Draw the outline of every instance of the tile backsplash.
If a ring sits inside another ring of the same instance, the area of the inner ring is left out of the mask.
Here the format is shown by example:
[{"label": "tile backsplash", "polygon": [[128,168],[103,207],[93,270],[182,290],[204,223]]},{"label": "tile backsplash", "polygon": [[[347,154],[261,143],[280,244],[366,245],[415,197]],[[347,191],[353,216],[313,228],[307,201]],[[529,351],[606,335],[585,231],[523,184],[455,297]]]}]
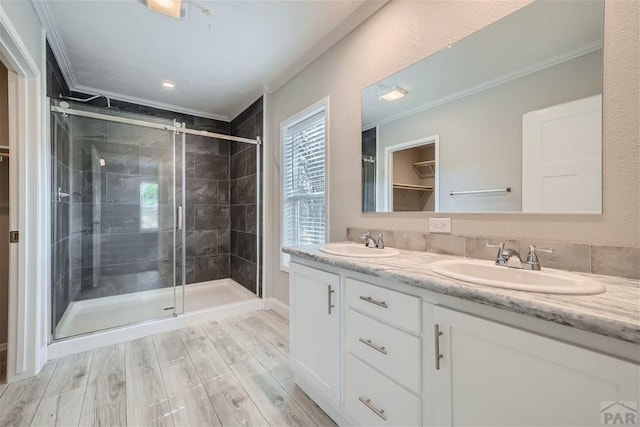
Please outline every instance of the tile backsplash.
[{"label": "tile backsplash", "polygon": [[[538,252],[538,256],[543,267],[560,269],[579,272],[617,276],[635,279],[640,279],[640,248],[577,244],[565,242],[528,239],[517,240],[492,236],[485,237],[422,233],[409,231],[371,230],[371,234],[375,236],[379,233],[383,233],[386,246],[402,249],[424,251],[443,254],[490,260],[495,259],[496,249],[484,247],[487,242],[495,243],[504,242],[508,248],[517,248],[523,259],[528,252],[528,245],[532,244],[540,248],[553,248],[553,253]],[[348,227],[347,232],[347,240],[360,243],[360,235],[368,229]]]}]

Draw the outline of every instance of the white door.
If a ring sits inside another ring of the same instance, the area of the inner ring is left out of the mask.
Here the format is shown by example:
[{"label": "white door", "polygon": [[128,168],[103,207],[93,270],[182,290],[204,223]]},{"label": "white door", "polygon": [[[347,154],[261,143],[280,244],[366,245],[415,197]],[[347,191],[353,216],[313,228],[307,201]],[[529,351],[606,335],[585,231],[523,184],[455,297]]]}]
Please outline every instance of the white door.
[{"label": "white door", "polygon": [[522,150],[523,180],[522,203],[524,212],[600,212],[602,204],[602,182],[601,178],[602,160],[602,103],[601,94],[575,101],[523,114],[523,145]]},{"label": "white door", "polygon": [[339,279],[338,275],[291,263],[290,268],[290,340],[290,362],[295,374],[314,386],[333,402],[340,404],[340,326]]},{"label": "white door", "polygon": [[630,407],[638,404],[640,366],[575,346],[441,307],[433,306],[433,322],[438,325],[442,334],[439,338],[440,368],[436,370],[434,360],[428,360],[426,369],[431,369],[434,401],[435,425],[472,426],[599,426],[609,402],[631,402]]}]

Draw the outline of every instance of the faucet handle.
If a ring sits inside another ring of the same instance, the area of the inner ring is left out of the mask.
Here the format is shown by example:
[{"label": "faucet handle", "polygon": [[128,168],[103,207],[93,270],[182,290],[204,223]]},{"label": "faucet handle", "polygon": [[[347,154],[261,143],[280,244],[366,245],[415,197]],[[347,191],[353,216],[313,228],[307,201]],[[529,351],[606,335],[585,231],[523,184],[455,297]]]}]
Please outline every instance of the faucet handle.
[{"label": "faucet handle", "polygon": [[501,242],[497,244],[486,242],[485,245],[485,247],[492,248],[498,248],[504,250],[505,244],[504,242]]},{"label": "faucet handle", "polygon": [[554,248],[538,248],[534,245],[528,245],[529,250],[525,264],[527,269],[536,270],[540,270],[540,266],[538,257],[536,252],[554,253]]},{"label": "faucet handle", "polygon": [[527,262],[536,260],[535,261],[537,262],[537,252],[554,253],[554,249],[552,248],[539,248],[534,245],[529,244],[531,245],[528,245],[529,252],[527,258]]},{"label": "faucet handle", "polygon": [[498,250],[496,256],[495,264],[498,265],[502,266],[506,265],[506,260],[504,259],[505,249],[505,243],[501,242],[497,244],[486,242],[484,247],[493,248],[498,248]]}]

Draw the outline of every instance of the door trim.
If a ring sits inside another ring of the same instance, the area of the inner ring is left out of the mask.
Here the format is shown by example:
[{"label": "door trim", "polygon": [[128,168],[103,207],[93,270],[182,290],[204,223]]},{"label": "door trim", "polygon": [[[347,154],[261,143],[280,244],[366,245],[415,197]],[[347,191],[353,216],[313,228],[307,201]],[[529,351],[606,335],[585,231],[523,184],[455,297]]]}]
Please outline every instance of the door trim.
[{"label": "door trim", "polygon": [[[46,361],[47,329],[47,288],[50,283],[50,256],[49,237],[50,221],[48,184],[49,162],[45,161],[50,151],[44,139],[44,87],[43,74],[37,64],[44,64],[44,48],[41,52],[42,57],[34,59],[4,10],[0,5],[0,58],[9,70],[9,143],[11,155],[10,162],[10,209],[9,220],[11,230],[20,230],[20,242],[11,244],[9,252],[9,304],[7,370],[7,382],[13,382],[37,374]],[[45,43],[44,32],[40,30],[42,47]]]}]

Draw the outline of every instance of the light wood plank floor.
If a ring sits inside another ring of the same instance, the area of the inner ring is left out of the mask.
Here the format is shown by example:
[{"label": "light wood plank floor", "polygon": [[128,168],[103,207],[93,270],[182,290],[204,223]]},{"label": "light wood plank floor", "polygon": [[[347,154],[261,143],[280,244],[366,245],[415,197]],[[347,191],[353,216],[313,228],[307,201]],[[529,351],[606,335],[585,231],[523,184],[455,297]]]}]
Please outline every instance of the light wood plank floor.
[{"label": "light wood plank floor", "polygon": [[7,385],[0,379],[0,426],[148,426],[336,426],[333,421],[295,385],[288,361],[288,321],[272,311],[258,311],[98,349],[49,362],[37,377]]}]

